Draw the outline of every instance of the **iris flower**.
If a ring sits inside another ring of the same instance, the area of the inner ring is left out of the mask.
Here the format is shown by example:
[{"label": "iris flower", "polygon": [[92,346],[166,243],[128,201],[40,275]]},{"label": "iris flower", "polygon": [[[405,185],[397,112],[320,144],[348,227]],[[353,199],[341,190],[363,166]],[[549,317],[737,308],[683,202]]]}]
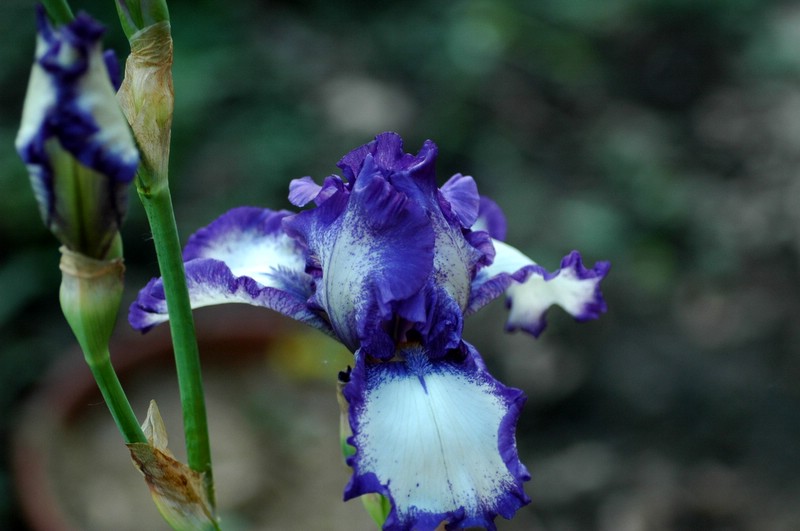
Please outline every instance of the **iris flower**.
[{"label": "iris flower", "polygon": [[105,28],[85,14],[80,14],[69,24],[56,28],[50,26],[43,8],[39,6],[37,12],[37,40],[35,61],[31,73],[24,106],[21,126],[16,139],[16,148],[27,167],[43,220],[50,230],[71,250],[98,259],[104,258],[117,232],[127,207],[127,193],[139,163],[139,155],[127,122],[116,100],[115,91],[119,84],[119,68],[112,53],[104,53],[100,42]]},{"label": "iris flower", "polygon": [[[480,526],[493,530],[496,515],[508,518],[529,501],[522,486],[531,477],[518,456],[514,432],[525,397],[522,391],[505,386],[491,376],[477,350],[462,338],[463,319],[505,292],[510,310],[506,329],[522,329],[536,336],[544,330],[546,309],[556,303],[580,321],[598,317],[606,308],[598,285],[610,267],[606,261],[586,269],[576,251],[564,257],[560,268],[552,274],[503,241],[506,222],[497,204],[479,195],[473,178],[458,173],[437,189],[434,165],[438,148],[428,140],[416,155],[404,153],[400,136],[387,132],[343,157],[338,164],[343,176],[328,176],[320,186],[308,177],[291,181],[289,199],[296,207],[316,206],[296,213],[247,207],[233,209],[193,235],[183,252],[192,307],[238,302],[266,307],[308,324],[338,339],[354,353],[353,369],[346,372],[343,393],[349,405],[350,443],[356,450],[347,460],[354,472],[344,492],[345,500],[371,492],[386,495],[392,504],[384,530],[432,530],[445,521],[449,529]],[[130,324],[143,332],[168,318],[161,279],[152,279],[140,293],[129,313]]]}]

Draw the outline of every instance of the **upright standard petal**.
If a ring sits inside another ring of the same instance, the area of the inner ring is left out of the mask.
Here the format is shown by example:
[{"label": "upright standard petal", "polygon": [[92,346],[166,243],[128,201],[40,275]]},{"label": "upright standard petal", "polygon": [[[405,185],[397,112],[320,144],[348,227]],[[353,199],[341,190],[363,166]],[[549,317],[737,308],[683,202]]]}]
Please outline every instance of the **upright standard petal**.
[{"label": "upright standard petal", "polygon": [[318,282],[314,301],[327,313],[336,332],[350,349],[365,348],[372,356],[391,357],[397,343],[413,340],[429,345],[431,355],[440,356],[460,343],[463,323],[463,310],[469,301],[471,281],[478,267],[489,262],[493,253],[490,241],[471,234],[467,227],[477,218],[480,199],[473,178],[456,175],[440,190],[436,188],[434,168],[437,148],[427,140],[416,155],[404,153],[402,139],[394,133],[382,133],[373,141],[350,152],[338,164],[348,182],[330,176],[321,187],[306,178],[295,180],[290,186],[290,199],[299,206],[314,201],[319,207],[287,221],[287,230],[306,244],[309,250],[309,267]]},{"label": "upright standard petal", "polygon": [[[308,307],[307,302],[313,293],[313,278],[304,271],[305,259],[303,247],[285,234],[282,228],[282,220],[291,213],[247,207],[241,207],[230,211],[193,235],[184,250],[185,268],[192,308],[225,303],[243,303],[269,308],[331,334],[330,325],[321,315]],[[167,307],[161,278],[150,281],[130,307],[129,320],[134,328],[144,331],[168,319]]]},{"label": "upright standard petal", "polygon": [[469,300],[471,288],[470,284],[478,268],[490,263],[494,255],[494,251],[488,239],[469,230],[478,218],[480,199],[476,185],[472,177],[456,174],[447,181],[438,192],[437,208],[431,208],[431,217],[437,236],[435,260],[435,283],[452,297],[462,313]]},{"label": "upright standard petal", "polygon": [[342,171],[344,176],[352,185],[357,179],[362,170],[365,160],[369,156],[375,161],[375,165],[384,177],[399,175],[409,175],[416,183],[411,186],[412,193],[407,194],[415,200],[413,190],[418,189],[422,185],[431,189],[435,189],[435,179],[434,162],[438,151],[435,144],[431,140],[426,140],[419,152],[415,155],[404,151],[402,138],[395,133],[387,132],[377,135],[373,141],[353,150],[342,158],[337,165]]},{"label": "upright standard petal", "polygon": [[392,501],[392,508],[383,530],[433,530],[446,521],[449,529],[477,526],[495,530],[493,520],[498,515],[508,518],[529,501],[521,485],[531,477],[518,458],[514,434],[518,417],[525,398],[521,391],[506,387],[489,375],[475,350],[464,343],[461,359],[441,359],[433,361],[421,346],[408,346],[399,353],[399,361],[374,363],[362,352],[357,353],[356,365],[343,392],[349,403],[350,424],[353,434],[349,441],[356,451],[347,461],[353,468],[353,476],[345,491],[345,499],[372,492],[382,493]]},{"label": "upright standard petal", "polygon": [[303,207],[317,197],[322,189],[322,186],[316,184],[311,177],[308,176],[297,179],[293,179],[290,183],[288,200],[294,205],[298,207]]},{"label": "upright standard petal", "polygon": [[455,174],[441,187],[440,191],[445,204],[442,209],[445,214],[452,213],[464,228],[471,228],[478,218],[479,214],[480,200],[476,183],[472,177],[459,174]]},{"label": "upright standard petal", "polygon": [[318,207],[338,191],[348,190],[352,187],[347,187],[340,177],[333,175],[326,178],[322,186],[316,184],[311,177],[304,177],[299,179],[295,179],[290,182],[288,199],[294,205],[300,207],[306,206],[309,202],[313,201]]},{"label": "upright standard petal", "polygon": [[424,210],[393,188],[381,174],[372,156],[368,155],[351,191],[339,190],[315,209],[303,212],[284,222],[288,233],[296,237],[308,247],[310,269],[318,270],[317,287],[314,302],[326,312],[337,335],[352,351],[365,346],[374,356],[392,356],[394,342],[385,325],[413,299],[417,299],[430,274],[433,260],[434,235]]},{"label": "upright standard petal", "polygon": [[128,188],[137,168],[139,156],[127,123],[117,103],[107,61],[102,52],[100,39],[104,31],[100,25],[85,14],[78,15],[74,21],[57,29],[51,27],[42,8],[38,12],[38,32],[35,62],[32,69],[19,132],[16,141],[17,151],[27,166],[44,222],[69,249],[98,258],[102,257],[115,234],[126,209]]},{"label": "upright standard petal", "polygon": [[506,327],[508,331],[522,329],[538,337],[546,326],[545,314],[551,305],[559,305],[579,321],[594,319],[607,310],[599,285],[610,269],[610,264],[604,261],[598,262],[590,269],[584,267],[579,252],[573,251],[562,260],[560,269],[550,273],[515,248],[495,239],[493,243],[496,253],[495,260],[491,265],[480,270],[473,281],[471,299],[466,313],[472,313],[505,292],[508,298],[509,316]]}]

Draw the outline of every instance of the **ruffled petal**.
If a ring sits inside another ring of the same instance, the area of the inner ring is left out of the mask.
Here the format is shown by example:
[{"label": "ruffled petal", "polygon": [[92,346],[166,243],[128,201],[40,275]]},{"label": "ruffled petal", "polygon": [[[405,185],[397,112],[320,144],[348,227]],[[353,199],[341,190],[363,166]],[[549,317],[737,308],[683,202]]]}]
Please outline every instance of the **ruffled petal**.
[{"label": "ruffled petal", "polygon": [[473,179],[459,174],[450,179],[440,191],[436,186],[435,171],[436,145],[427,140],[416,155],[404,153],[402,139],[394,133],[383,133],[367,144],[350,152],[338,164],[348,182],[329,177],[321,188],[306,178],[292,182],[290,196],[295,204],[305,204],[314,199],[319,208],[299,214],[286,222],[287,231],[306,245],[309,250],[307,269],[318,281],[314,302],[329,315],[333,326],[344,343],[353,350],[363,347],[376,357],[392,357],[397,342],[420,341],[437,350],[432,355],[439,356],[458,345],[462,334],[463,311],[469,301],[472,280],[478,268],[490,262],[494,252],[487,234],[471,233],[468,228],[477,218],[480,199]]},{"label": "ruffled petal", "polygon": [[[193,235],[184,250],[185,268],[191,303],[193,308],[225,303],[244,303],[269,308],[328,333],[332,333],[327,321],[308,307],[307,300],[313,295],[314,281],[304,270],[305,262],[303,247],[283,232],[281,221],[291,213],[247,207],[242,207],[230,211]],[[168,319],[162,280],[158,278],[150,281],[130,307],[129,320],[134,328],[144,331]]]},{"label": "ruffled petal", "polygon": [[433,261],[434,234],[424,210],[393,188],[382,175],[372,156],[368,154],[351,191],[339,190],[316,209],[303,212],[285,221],[286,231],[308,247],[310,270],[319,269],[315,302],[328,314],[333,328],[342,342],[354,351],[360,347],[368,348],[374,356],[392,356],[393,341],[384,326],[399,310],[404,301],[418,296],[430,275]]},{"label": "ruffled petal", "polygon": [[440,190],[442,196],[446,203],[442,209],[445,215],[452,213],[464,228],[471,228],[478,218],[479,214],[480,197],[478,193],[477,185],[472,177],[459,174],[455,174],[447,181],[443,185]]},{"label": "ruffled petal", "polygon": [[597,262],[592,269],[584,268],[579,252],[573,251],[562,260],[560,268],[551,274],[515,248],[495,239],[494,244],[496,252],[495,260],[491,265],[479,271],[472,284],[472,293],[466,313],[473,313],[505,291],[510,311],[506,327],[508,331],[522,329],[538,337],[546,326],[545,314],[551,305],[559,305],[579,321],[594,319],[607,310],[600,288],[600,283],[610,269],[610,263],[603,261]]},{"label": "ruffled petal", "polygon": [[267,277],[277,270],[304,271],[304,249],[282,231],[282,220],[293,213],[286,211],[276,211],[253,207],[238,207],[227,212],[205,227],[200,229],[190,237],[183,251],[183,260],[187,261],[199,258],[211,258],[225,262],[236,276],[250,276],[264,285],[268,285],[272,282]]},{"label": "ruffled petal", "polygon": [[298,207],[302,207],[315,199],[321,191],[322,187],[316,184],[311,177],[308,176],[297,179],[293,179],[290,183],[289,188],[289,194],[288,198],[290,203]]},{"label": "ruffled petal", "polygon": [[349,191],[350,187],[345,184],[340,177],[333,175],[326,178],[321,186],[316,184],[311,177],[305,177],[291,181],[290,186],[289,200],[294,206],[303,207],[312,201],[318,206],[324,203],[328,199],[340,192],[344,193]]},{"label": "ruffled petal", "polygon": [[433,211],[430,216],[435,236],[434,273],[432,280],[433,285],[438,289],[446,293],[452,298],[459,313],[466,307],[469,300],[472,279],[479,265],[488,260],[480,248],[473,247],[471,239],[466,239],[460,226],[452,226],[441,212]]},{"label": "ruffled petal", "polygon": [[423,182],[435,188],[435,178],[434,163],[437,153],[437,148],[432,141],[426,140],[418,153],[414,155],[404,151],[402,138],[394,132],[387,132],[377,135],[373,141],[358,148],[345,155],[337,164],[344,176],[352,185],[361,172],[365,161],[368,156],[374,159],[375,167],[379,169],[385,177],[392,175],[412,175],[418,182],[414,187],[418,187]]},{"label": "ruffled petal", "polygon": [[[421,333],[423,343],[440,345],[447,349],[455,347],[461,336],[462,313],[469,300],[470,283],[477,269],[492,260],[487,252],[494,253],[490,246],[481,245],[480,238],[472,238],[467,228],[477,217],[480,197],[473,179],[459,174],[451,178],[440,190],[436,186],[435,165],[438,149],[431,140],[425,141],[416,156],[404,152],[402,139],[396,133],[382,133],[372,142],[354,151],[340,162],[340,167],[347,172],[363,171],[368,157],[373,157],[378,171],[397,192],[407,197],[426,212],[435,238],[433,261],[433,273],[424,292],[426,313],[423,319],[413,321],[403,314],[399,316],[411,322],[412,328]],[[426,331],[435,330],[436,337],[429,337]],[[398,335],[397,340],[405,341],[406,337]],[[444,355],[443,351],[431,355]]]},{"label": "ruffled petal", "polygon": [[[400,313],[401,318],[410,322],[412,329],[421,334],[420,340],[431,348],[431,356],[440,356],[459,343],[462,330],[463,310],[469,301],[470,283],[479,265],[488,262],[484,247],[474,247],[466,229],[476,215],[479,199],[476,185],[471,177],[456,175],[440,190],[436,186],[435,165],[438,149],[432,141],[426,141],[416,155],[404,153],[402,139],[394,133],[384,133],[368,146],[369,153],[374,154],[379,170],[396,191],[405,196],[425,211],[435,238],[432,273],[423,292],[426,312],[422,320],[413,320]],[[395,336],[398,341],[407,341],[407,336]],[[435,346],[442,347],[439,351],[433,350]]]},{"label": "ruffled petal", "polygon": [[449,522],[448,529],[476,526],[495,529],[493,520],[498,515],[508,518],[529,501],[521,485],[531,477],[519,460],[515,440],[515,428],[525,397],[521,391],[506,387],[489,375],[475,350],[465,343],[463,360],[431,360],[421,347],[410,347],[401,353],[403,360],[373,364],[359,351],[355,367],[343,392],[349,403],[350,422],[353,434],[349,441],[357,450],[347,463],[353,467],[353,476],[345,491],[345,500],[374,491],[390,498],[392,508],[383,530],[433,530],[443,521]]}]

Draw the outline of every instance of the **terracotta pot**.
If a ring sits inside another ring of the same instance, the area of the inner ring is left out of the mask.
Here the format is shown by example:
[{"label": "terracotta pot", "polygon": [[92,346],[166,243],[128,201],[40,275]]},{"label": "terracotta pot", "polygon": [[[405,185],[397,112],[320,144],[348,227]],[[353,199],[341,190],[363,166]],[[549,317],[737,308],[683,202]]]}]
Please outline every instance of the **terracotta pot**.
[{"label": "terracotta pot", "polygon": [[[196,320],[203,367],[219,512],[229,529],[373,529],[373,525],[358,503],[343,504],[340,496],[350,474],[338,452],[338,408],[335,397],[336,374],[348,361],[348,355],[329,339],[272,313],[249,307],[226,307],[197,311]],[[13,442],[14,475],[20,503],[31,529],[45,531],[108,529],[168,529],[156,511],[143,480],[134,467],[78,348],[69,348],[24,407]],[[170,436],[170,449],[185,462],[179,401],[168,328],[165,324],[142,336],[122,325],[111,347],[112,359],[137,415],[143,420],[150,398],[158,402]]]}]

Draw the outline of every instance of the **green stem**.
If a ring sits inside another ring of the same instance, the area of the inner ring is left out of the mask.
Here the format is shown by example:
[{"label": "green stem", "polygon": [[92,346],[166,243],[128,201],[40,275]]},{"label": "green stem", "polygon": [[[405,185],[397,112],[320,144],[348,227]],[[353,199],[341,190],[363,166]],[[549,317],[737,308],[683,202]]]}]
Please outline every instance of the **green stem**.
[{"label": "green stem", "polygon": [[166,0],[116,0],[115,2],[122,27],[129,40],[137,32],[154,24],[161,22],[169,22],[169,13]]},{"label": "green stem", "polygon": [[141,428],[130,404],[122,388],[118,378],[111,364],[108,349],[104,352],[87,355],[86,360],[109,409],[126,443],[147,443],[147,440]]},{"label": "green stem", "polygon": [[59,25],[66,24],[72,21],[74,17],[72,10],[66,0],[42,0],[45,9],[54,24]]},{"label": "green stem", "polygon": [[189,467],[203,475],[209,503],[214,507],[215,503],[209,439],[198,346],[195,335],[194,323],[186,281],[179,240],[169,188],[165,186],[152,191],[140,187],[138,191],[150,224],[166,297],[182,406],[188,463]]}]

